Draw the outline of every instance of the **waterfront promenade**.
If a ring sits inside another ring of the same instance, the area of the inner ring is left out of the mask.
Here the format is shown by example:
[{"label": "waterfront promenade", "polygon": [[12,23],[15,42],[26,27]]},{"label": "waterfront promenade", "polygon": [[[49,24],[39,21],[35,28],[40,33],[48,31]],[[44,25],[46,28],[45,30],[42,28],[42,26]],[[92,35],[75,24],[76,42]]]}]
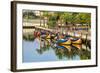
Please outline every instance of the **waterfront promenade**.
[{"label": "waterfront promenade", "polygon": [[[59,29],[60,30],[56,29],[52,29],[40,26],[40,25],[41,24],[37,23],[32,24],[34,23],[31,23],[27,22],[29,23],[24,22],[23,25],[23,29],[24,27],[23,32],[24,34],[28,33],[32,33],[36,30],[43,30],[51,32],[55,34],[55,31],[62,31]],[[91,39],[91,34],[92,33],[88,32],[80,31],[82,32],[78,31],[72,31],[68,30],[67,32],[67,30],[63,30],[63,32],[70,36],[79,38],[83,39],[87,40],[86,39],[90,41]],[[43,25],[43,24],[42,23],[42,25]]]}]

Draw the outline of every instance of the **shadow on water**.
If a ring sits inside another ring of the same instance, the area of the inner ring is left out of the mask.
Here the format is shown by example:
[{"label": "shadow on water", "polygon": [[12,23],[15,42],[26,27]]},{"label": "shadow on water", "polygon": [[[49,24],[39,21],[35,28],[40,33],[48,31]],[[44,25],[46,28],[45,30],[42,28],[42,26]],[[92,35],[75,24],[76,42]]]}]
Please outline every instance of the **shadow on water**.
[{"label": "shadow on water", "polygon": [[87,44],[88,45],[84,44],[79,44],[63,45],[58,45],[54,42],[57,42],[50,39],[45,39],[38,37],[40,38],[34,38],[34,40],[25,40],[24,38],[23,43],[23,62],[31,62],[46,61],[52,61],[67,60],[65,61],[70,60],[86,60],[91,59],[91,50],[89,45]]},{"label": "shadow on water", "polygon": [[70,59],[74,60],[76,58],[82,60],[90,59],[91,58],[90,53],[91,55],[90,50],[90,49],[88,45],[80,44],[79,46],[79,44],[65,45],[60,45],[62,46],[57,45],[54,43],[49,39],[41,39],[40,42],[40,49],[35,50],[40,54],[42,54],[47,51],[48,51],[52,48],[55,53],[55,55],[56,55],[58,59],[62,59],[67,58],[70,60]]}]

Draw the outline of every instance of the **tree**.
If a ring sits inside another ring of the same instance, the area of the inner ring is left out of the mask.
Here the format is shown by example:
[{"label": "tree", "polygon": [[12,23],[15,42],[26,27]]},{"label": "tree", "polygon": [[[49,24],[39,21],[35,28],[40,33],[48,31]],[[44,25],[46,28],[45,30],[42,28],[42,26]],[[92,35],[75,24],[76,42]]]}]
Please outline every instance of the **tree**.
[{"label": "tree", "polygon": [[[46,20],[48,21],[49,17],[50,16],[48,11],[42,11],[43,13],[41,17],[42,17],[44,26],[46,26],[44,25],[48,23],[44,20]],[[45,18],[46,18],[47,19],[45,19]]]},{"label": "tree", "polygon": [[47,23],[49,27],[55,27],[56,25],[56,17],[54,16],[50,16],[48,20],[48,23]]},{"label": "tree", "polygon": [[43,13],[42,17],[44,21],[44,25],[45,23],[45,18],[46,16],[47,20],[46,24],[50,27],[55,27],[56,26],[58,21],[59,21],[61,25],[63,24],[67,24],[65,25],[70,24],[74,24],[72,25],[81,24],[86,24],[90,26],[91,26],[91,14],[89,13],[85,13],[71,12],[53,12],[43,11]]},{"label": "tree", "polygon": [[32,19],[37,17],[34,12],[35,11],[30,10],[26,10],[24,11],[23,12],[23,18],[26,19]]},{"label": "tree", "polygon": [[90,26],[91,22],[91,14],[89,13],[79,13],[78,17],[79,19],[80,24],[86,24]]}]

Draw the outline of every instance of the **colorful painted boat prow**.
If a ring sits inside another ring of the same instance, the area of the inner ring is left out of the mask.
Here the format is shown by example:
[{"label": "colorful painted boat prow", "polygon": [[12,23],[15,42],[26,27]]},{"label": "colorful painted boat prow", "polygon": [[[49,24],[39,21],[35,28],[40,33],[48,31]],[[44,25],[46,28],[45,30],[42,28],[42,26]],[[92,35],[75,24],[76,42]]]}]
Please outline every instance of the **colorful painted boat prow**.
[{"label": "colorful painted boat prow", "polygon": [[70,40],[62,39],[60,40],[59,41],[58,39],[57,44],[64,45],[71,45],[71,40],[69,39]]},{"label": "colorful painted boat prow", "polygon": [[78,38],[80,39],[72,40],[72,44],[82,44],[82,39]]}]

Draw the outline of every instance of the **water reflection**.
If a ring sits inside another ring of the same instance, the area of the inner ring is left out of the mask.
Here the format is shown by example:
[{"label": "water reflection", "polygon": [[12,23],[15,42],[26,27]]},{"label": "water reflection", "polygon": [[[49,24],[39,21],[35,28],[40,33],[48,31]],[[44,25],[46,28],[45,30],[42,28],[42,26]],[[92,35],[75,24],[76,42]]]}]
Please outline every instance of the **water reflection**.
[{"label": "water reflection", "polygon": [[91,52],[90,48],[86,45],[82,44],[78,45],[80,44],[65,45],[59,45],[53,42],[49,39],[35,38],[35,40],[33,41],[29,41],[23,40],[23,62],[31,62],[46,61],[57,61],[61,60],[63,61],[67,60],[65,61],[70,60],[86,60],[91,58]]}]

